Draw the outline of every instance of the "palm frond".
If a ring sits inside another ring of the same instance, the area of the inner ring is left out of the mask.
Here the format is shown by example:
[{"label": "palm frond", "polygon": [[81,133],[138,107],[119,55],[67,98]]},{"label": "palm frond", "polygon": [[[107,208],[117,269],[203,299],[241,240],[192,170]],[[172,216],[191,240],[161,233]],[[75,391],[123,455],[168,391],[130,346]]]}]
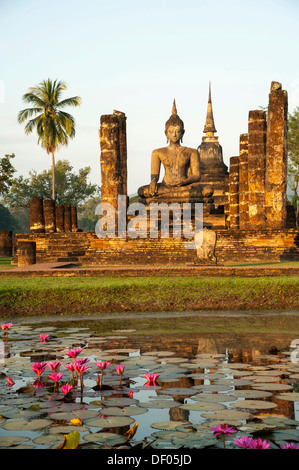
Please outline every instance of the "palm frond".
[{"label": "palm frond", "polygon": [[75,107],[79,106],[82,102],[81,98],[78,96],[73,96],[75,97],[68,98],[64,100],[57,103],[57,107],[59,108],[63,108],[66,106],[71,106]]},{"label": "palm frond", "polygon": [[28,119],[32,116],[38,113],[43,113],[43,108],[27,108],[25,109],[20,111],[18,115],[18,122],[21,123]]}]

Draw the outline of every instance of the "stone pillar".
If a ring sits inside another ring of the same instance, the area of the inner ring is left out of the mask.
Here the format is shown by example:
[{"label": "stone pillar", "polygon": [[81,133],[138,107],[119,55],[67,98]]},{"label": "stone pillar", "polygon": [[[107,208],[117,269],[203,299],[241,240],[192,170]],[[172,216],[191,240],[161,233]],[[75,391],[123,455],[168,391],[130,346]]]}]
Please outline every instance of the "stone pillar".
[{"label": "stone pillar", "polygon": [[71,230],[72,232],[76,232],[78,231],[77,214],[77,208],[73,206],[71,206]]},{"label": "stone pillar", "polygon": [[230,226],[229,201],[229,175],[226,175],[224,178],[224,213],[226,218],[225,225],[226,223],[226,228],[229,228]]},{"label": "stone pillar", "polygon": [[234,230],[239,228],[239,156],[230,158],[229,184],[228,196],[229,202],[229,210],[230,230]]},{"label": "stone pillar", "polygon": [[56,225],[56,232],[58,232],[60,233],[65,231],[64,222],[64,205],[56,205],[55,211]]},{"label": "stone pillar", "polygon": [[239,169],[239,228],[245,231],[248,227],[248,134],[240,134],[240,146]]},{"label": "stone pillar", "polygon": [[55,201],[52,199],[48,199],[50,200],[45,200],[43,206],[44,212],[45,232],[48,233],[52,233],[56,231],[55,209]]},{"label": "stone pillar", "polygon": [[127,197],[127,169],[126,130],[126,118],[124,114],[114,110],[114,114],[101,116],[100,138],[101,154],[101,203],[108,203],[112,205],[115,212],[115,216],[113,222],[115,226],[115,235],[118,236],[118,196],[123,195]]},{"label": "stone pillar", "polygon": [[36,263],[36,244],[35,242],[27,241],[19,241],[18,244],[18,267],[22,267],[31,265]]},{"label": "stone pillar", "polygon": [[287,127],[288,99],[287,92],[281,89],[281,84],[277,82],[272,82],[269,96],[268,117],[267,140],[266,163],[265,211],[266,211],[267,227],[275,229],[280,229],[286,227],[286,219],[287,213],[286,204],[287,194],[286,196],[287,186]]},{"label": "stone pillar", "polygon": [[45,231],[44,217],[43,202],[43,198],[41,197],[31,197],[30,204],[30,232],[33,233],[44,233]]},{"label": "stone pillar", "polygon": [[267,128],[265,111],[259,110],[249,111],[248,132],[248,203],[249,229],[265,228],[265,173],[266,151],[266,134]]},{"label": "stone pillar", "polygon": [[65,232],[70,232],[71,230],[71,206],[69,205],[64,205],[64,228]]},{"label": "stone pillar", "polygon": [[11,257],[12,255],[12,231],[8,230],[0,230],[0,257]]}]

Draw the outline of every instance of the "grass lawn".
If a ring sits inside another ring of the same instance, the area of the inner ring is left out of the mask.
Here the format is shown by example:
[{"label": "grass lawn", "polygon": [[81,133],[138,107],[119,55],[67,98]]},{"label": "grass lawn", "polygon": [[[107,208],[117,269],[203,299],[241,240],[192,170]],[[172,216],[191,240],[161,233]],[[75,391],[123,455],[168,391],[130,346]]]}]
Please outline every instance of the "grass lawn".
[{"label": "grass lawn", "polygon": [[290,276],[249,278],[233,277],[165,277],[159,277],[61,277],[7,277],[0,278],[0,316],[26,315],[77,314],[120,312],[143,312],[180,311],[213,310],[272,310],[276,309],[295,310],[299,308],[299,278]]},{"label": "grass lawn", "polygon": [[0,269],[9,269],[15,267],[15,265],[12,265],[11,262],[11,258],[9,257],[0,257]]}]

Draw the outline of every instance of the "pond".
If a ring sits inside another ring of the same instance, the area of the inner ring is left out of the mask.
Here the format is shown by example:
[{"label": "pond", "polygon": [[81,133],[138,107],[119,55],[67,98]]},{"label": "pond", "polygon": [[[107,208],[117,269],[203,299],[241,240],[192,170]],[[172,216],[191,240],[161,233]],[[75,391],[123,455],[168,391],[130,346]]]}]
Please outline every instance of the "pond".
[{"label": "pond", "polygon": [[[174,332],[162,331],[157,334],[154,328],[141,335],[138,329],[126,328],[126,320],[117,321],[118,327],[107,330],[100,321],[89,318],[38,318],[8,319],[12,326],[3,330],[0,372],[0,448],[27,449],[55,449],[62,445],[65,436],[77,436],[80,449],[131,449],[135,447],[145,449],[194,449],[217,448],[238,449],[235,440],[247,436],[255,442],[259,439],[270,448],[277,449],[292,442],[299,446],[299,371],[295,338],[289,333],[280,334],[236,333],[182,333],[179,328]],[[234,429],[231,434],[216,436],[212,427],[226,425]],[[86,370],[80,374],[65,367],[80,359]],[[42,363],[44,367],[39,378],[34,368],[34,363]],[[99,362],[111,363],[101,373]],[[71,357],[69,350],[78,349],[76,358]],[[116,370],[119,365],[125,366],[122,375]],[[66,394],[65,385],[73,386]],[[147,381],[150,373],[154,381]]]}]

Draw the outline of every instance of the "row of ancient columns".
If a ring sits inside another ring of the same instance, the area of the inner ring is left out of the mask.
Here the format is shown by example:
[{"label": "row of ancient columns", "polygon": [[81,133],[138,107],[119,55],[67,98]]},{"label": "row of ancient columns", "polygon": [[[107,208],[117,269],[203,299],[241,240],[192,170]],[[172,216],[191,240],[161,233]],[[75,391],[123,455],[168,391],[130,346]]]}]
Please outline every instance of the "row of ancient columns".
[{"label": "row of ancient columns", "polygon": [[269,97],[268,116],[266,112],[261,110],[250,111],[248,121],[248,133],[240,135],[240,149],[239,156],[230,158],[230,170],[227,185],[227,201],[226,214],[228,218],[229,229],[281,229],[285,228],[287,212],[286,206],[287,190],[287,115],[288,109],[287,92],[281,89],[281,84],[272,81]]},{"label": "row of ancient columns", "polygon": [[32,197],[30,204],[30,233],[42,233],[65,232],[78,232],[77,217],[77,208],[70,205],[56,205],[54,200],[45,200],[41,197]]}]

